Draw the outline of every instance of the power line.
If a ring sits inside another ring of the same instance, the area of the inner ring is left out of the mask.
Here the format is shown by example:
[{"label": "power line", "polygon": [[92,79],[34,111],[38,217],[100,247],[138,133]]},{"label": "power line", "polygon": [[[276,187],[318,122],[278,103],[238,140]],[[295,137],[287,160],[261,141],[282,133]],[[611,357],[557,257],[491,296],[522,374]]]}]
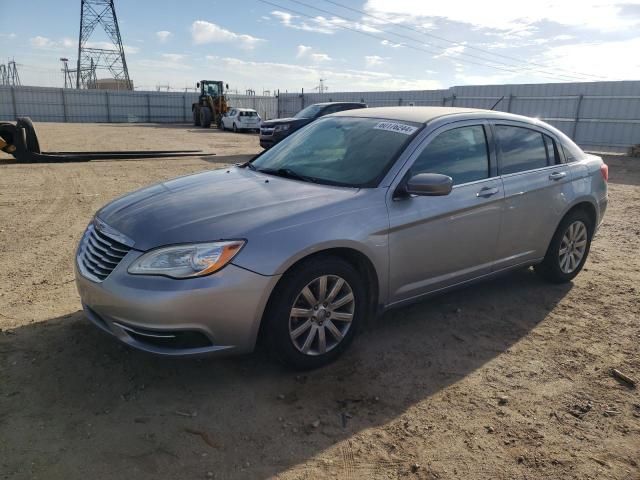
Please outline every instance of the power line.
[{"label": "power line", "polygon": [[393,22],[381,17],[375,16],[358,9],[344,5],[332,0],[324,0],[327,2],[337,6],[366,16],[384,23],[393,25],[404,29],[413,31],[425,36],[431,37],[444,42],[450,43],[457,46],[463,46],[469,49],[475,50],[486,54],[504,58],[521,63],[526,63],[545,68],[553,68],[556,70],[562,71],[581,76],[599,79],[606,78],[602,76],[572,71],[548,65],[528,61],[524,61],[512,56],[507,55],[494,52],[470,45],[466,43],[459,42],[427,32],[425,32],[398,22]]},{"label": "power line", "polygon": [[[517,74],[523,72],[517,70],[509,69],[485,63],[480,63],[465,59],[457,59],[461,62],[464,62],[470,64],[478,65],[483,67],[490,68]],[[307,18],[316,19],[312,16],[294,9],[277,4],[267,0],[258,0],[259,2],[267,4]],[[378,36],[371,33],[359,30],[342,25],[336,25],[337,27],[376,39],[393,43],[392,41],[385,37]],[[402,44],[406,47],[415,50],[428,53],[442,54],[442,51],[437,51],[419,47],[409,44]],[[561,77],[546,75],[538,75],[542,78],[545,78],[553,80],[557,80]]]},{"label": "power line", "polygon": [[[513,73],[521,73],[520,71],[508,70],[504,67],[508,67],[521,69],[521,65],[515,65],[478,56],[471,53],[463,52],[459,52],[458,55],[477,59],[483,62],[492,62],[492,64],[480,64],[478,65],[504,70]],[[585,80],[578,76],[561,74],[528,67],[528,70],[536,73],[543,74],[548,78],[566,80]],[[289,0],[289,1],[350,22],[356,22],[358,21],[339,15],[334,12],[310,5],[304,2],[297,0]],[[422,40],[410,36],[387,30],[381,30],[382,32],[404,38],[423,45],[442,49],[442,47],[426,43]],[[438,52],[430,51],[429,53],[443,54],[441,50],[436,51]],[[464,59],[458,59],[470,63],[477,63]],[[467,44],[459,43],[460,46],[466,47]],[[350,29],[358,32],[365,33],[355,29]],[[336,25],[340,27],[348,28],[340,25]],[[503,67],[496,66],[501,64]],[[311,18],[309,15],[304,15]],[[405,44],[405,46],[412,47]]]}]

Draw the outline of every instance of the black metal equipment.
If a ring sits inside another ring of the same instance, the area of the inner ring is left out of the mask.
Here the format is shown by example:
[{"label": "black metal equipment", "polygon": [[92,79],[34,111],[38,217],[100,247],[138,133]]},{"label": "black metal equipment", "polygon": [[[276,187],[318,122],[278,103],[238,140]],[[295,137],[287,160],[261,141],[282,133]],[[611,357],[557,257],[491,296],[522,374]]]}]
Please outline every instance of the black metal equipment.
[{"label": "black metal equipment", "polygon": [[208,156],[216,154],[204,153],[198,150],[113,151],[91,152],[80,152],[76,151],[62,152],[42,152],[33,123],[29,117],[18,118],[17,123],[5,122],[0,122],[0,150],[11,155],[20,163],[51,163],[84,162],[94,160],[107,160],[130,159],[186,157],[187,156]]}]

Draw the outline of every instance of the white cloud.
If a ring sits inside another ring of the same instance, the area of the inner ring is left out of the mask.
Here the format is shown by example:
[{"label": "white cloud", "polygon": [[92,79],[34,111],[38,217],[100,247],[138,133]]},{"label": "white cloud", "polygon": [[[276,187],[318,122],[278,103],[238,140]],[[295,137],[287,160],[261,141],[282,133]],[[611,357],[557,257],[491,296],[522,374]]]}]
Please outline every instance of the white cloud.
[{"label": "white cloud", "polygon": [[443,2],[417,2],[413,0],[367,0],[364,10],[378,16],[399,16],[413,23],[429,18],[439,17],[480,27],[503,30],[509,30],[545,21],[553,22],[563,25],[600,30],[613,30],[638,25],[640,19],[624,12],[624,3],[616,0],[541,0],[537,2],[515,2],[508,0],[486,0],[482,2],[470,2],[466,0],[450,0]]},{"label": "white cloud", "polygon": [[298,45],[297,49],[297,53],[296,57],[302,59],[307,58],[311,60],[315,63],[331,61],[332,59],[328,54],[324,53],[317,52],[313,52],[313,48],[309,46],[302,45]]},{"label": "white cloud", "polygon": [[164,30],[155,33],[156,36],[160,42],[160,43],[164,43],[169,40],[169,38],[173,36],[172,32]]},{"label": "white cloud", "polygon": [[72,39],[68,38],[64,38],[61,40],[53,40],[47,37],[41,36],[38,36],[30,38],[30,43],[33,48],[42,49],[52,49],[71,48],[77,45]]},{"label": "white cloud", "polygon": [[449,47],[444,49],[442,53],[433,56],[433,58],[437,58],[435,59],[446,57],[456,57],[463,53],[465,50],[465,45],[454,45],[456,46]]},{"label": "white cloud", "polygon": [[364,57],[367,68],[370,68],[382,65],[390,58],[386,57],[383,57],[376,55],[368,55]]},{"label": "white cloud", "polygon": [[440,81],[409,78],[396,73],[392,74],[388,73],[338,69],[334,70],[316,66],[306,66],[282,63],[249,61],[237,58],[211,56],[207,56],[207,60],[231,83],[254,86],[257,78],[265,85],[275,85],[282,89],[298,90],[302,87],[316,86],[319,78],[326,78],[330,83],[333,91],[381,90],[427,89],[442,88]]},{"label": "white cloud", "polygon": [[183,60],[187,57],[183,54],[165,53],[164,52],[161,56],[166,59],[172,62],[178,62]]},{"label": "white cloud", "polygon": [[328,54],[322,53],[312,53],[311,55],[311,59],[315,62],[324,62],[332,60],[332,59]]},{"label": "white cloud", "polygon": [[18,36],[14,33],[0,33],[0,38],[14,39]]},{"label": "white cloud", "polygon": [[193,42],[197,45],[209,43],[236,43],[242,48],[251,49],[265,40],[246,34],[240,34],[233,32],[213,23],[201,20],[192,23],[191,30]]},{"label": "white cloud", "polygon": [[311,25],[305,21],[298,21],[299,17],[286,12],[278,11],[271,11],[272,16],[279,20],[282,25],[289,28],[306,31],[319,33],[330,34],[334,33],[333,29],[325,27],[321,25]]},{"label": "white cloud", "polygon": [[278,20],[284,26],[290,28],[304,31],[328,34],[333,34],[336,30],[345,29],[352,29],[372,33],[381,31],[369,24],[351,21],[338,17],[332,17],[316,16],[309,19],[302,19],[300,16],[277,10],[271,12],[271,15]]},{"label": "white cloud", "polygon": [[640,55],[630,55],[629,52],[640,52],[640,36],[626,41],[615,41],[600,43],[583,43],[567,44],[550,48],[544,54],[544,63],[566,70],[579,72],[605,77],[612,80],[628,80],[640,78]]},{"label": "white cloud", "polygon": [[554,36],[552,40],[559,41],[564,41],[574,39],[575,37],[571,35],[565,34]]},{"label": "white cloud", "polygon": [[381,41],[381,44],[388,47],[395,48],[401,47],[404,45],[401,43],[394,43],[385,39]]},{"label": "white cloud", "polygon": [[41,36],[31,37],[30,42],[31,46],[35,48],[52,48],[56,46],[56,42],[46,37]]},{"label": "white cloud", "polygon": [[297,49],[297,53],[296,58],[301,58],[308,54],[311,51],[312,47],[303,45],[298,45]]}]

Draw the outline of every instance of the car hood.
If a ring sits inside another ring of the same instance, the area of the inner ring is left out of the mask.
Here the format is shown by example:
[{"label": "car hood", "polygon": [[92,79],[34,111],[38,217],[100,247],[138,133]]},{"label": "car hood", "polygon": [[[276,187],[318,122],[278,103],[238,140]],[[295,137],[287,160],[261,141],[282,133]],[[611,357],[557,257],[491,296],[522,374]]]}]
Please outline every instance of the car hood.
[{"label": "car hood", "polygon": [[276,125],[285,124],[303,124],[308,123],[313,119],[303,118],[296,118],[292,117],[289,118],[274,119],[262,122],[262,125],[266,127],[272,127]]},{"label": "car hood", "polygon": [[327,206],[338,203],[357,194],[357,189],[320,185],[263,174],[239,167],[233,167],[187,176],[150,186],[116,199],[98,211],[97,216],[108,225],[133,240],[135,249],[144,250],[170,244],[248,238],[257,233],[286,228],[288,224],[297,223],[296,216],[302,216],[308,222],[310,212],[328,211]]}]

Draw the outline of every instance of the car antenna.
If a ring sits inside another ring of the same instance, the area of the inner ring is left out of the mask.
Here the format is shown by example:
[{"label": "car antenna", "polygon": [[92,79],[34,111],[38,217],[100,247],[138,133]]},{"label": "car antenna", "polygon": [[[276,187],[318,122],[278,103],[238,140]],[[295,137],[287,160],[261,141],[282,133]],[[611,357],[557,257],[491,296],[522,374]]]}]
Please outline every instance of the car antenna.
[{"label": "car antenna", "polygon": [[492,106],[490,110],[494,110],[494,109],[505,97],[504,95],[498,99],[496,103]]}]

